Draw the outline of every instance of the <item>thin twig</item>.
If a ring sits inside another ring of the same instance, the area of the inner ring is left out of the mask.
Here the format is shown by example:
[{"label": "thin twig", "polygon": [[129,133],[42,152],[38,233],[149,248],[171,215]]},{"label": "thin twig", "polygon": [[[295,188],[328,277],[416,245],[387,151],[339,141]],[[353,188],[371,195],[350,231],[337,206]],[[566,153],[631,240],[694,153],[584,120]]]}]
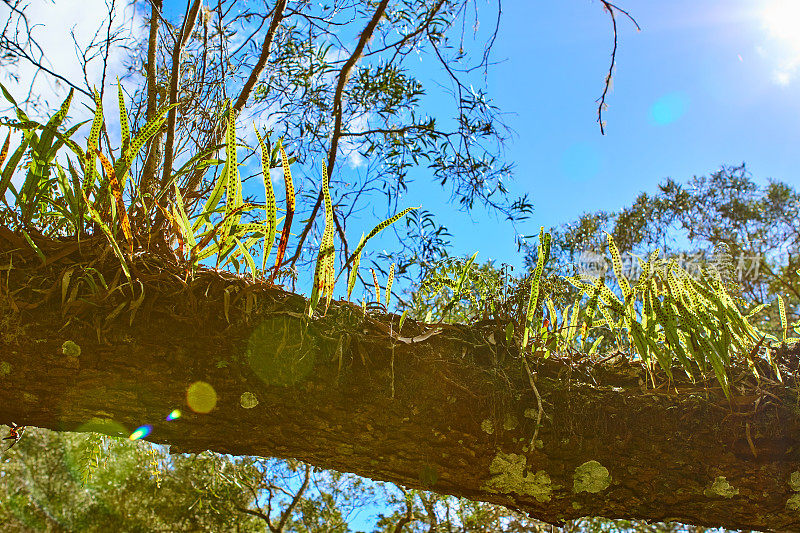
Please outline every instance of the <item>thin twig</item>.
[{"label": "thin twig", "polygon": [[626,11],[620,8],[614,4],[605,0],[600,0],[611,19],[613,30],[613,45],[610,64],[605,80],[604,87],[601,97],[597,100],[598,104],[598,122],[600,126],[601,134],[605,136],[603,117],[603,111],[606,106],[605,100],[610,89],[612,78],[616,60],[616,54],[618,46],[618,32],[615,11],[625,15],[636,27],[638,31],[642,31],[636,20]]}]

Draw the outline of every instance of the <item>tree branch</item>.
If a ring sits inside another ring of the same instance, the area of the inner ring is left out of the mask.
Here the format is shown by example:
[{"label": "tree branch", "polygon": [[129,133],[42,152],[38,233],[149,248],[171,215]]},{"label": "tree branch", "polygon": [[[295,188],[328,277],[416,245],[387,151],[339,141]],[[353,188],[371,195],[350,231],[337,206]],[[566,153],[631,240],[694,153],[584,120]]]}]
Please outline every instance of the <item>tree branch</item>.
[{"label": "tree branch", "polygon": [[[261,52],[258,61],[249,76],[247,81],[240,92],[234,105],[234,110],[238,113],[243,109],[259,78],[265,67],[270,54],[271,46],[280,23],[284,17],[284,12],[286,5],[286,0],[278,0],[275,7],[269,28],[263,42]],[[198,186],[204,172],[204,168],[194,172],[187,182],[185,189],[188,194],[193,193]],[[224,129],[216,128],[216,135],[212,135],[211,140],[204,149],[206,149],[218,143],[225,133]]]},{"label": "tree branch", "polygon": [[[93,418],[98,431],[110,419],[130,430],[147,422],[154,427],[149,439],[170,445],[174,453],[210,450],[228,454],[294,457],[320,467],[353,472],[376,479],[504,505],[553,523],[588,515],[660,521],[668,517],[683,522],[730,529],[797,530],[800,520],[791,473],[800,470],[800,456],[795,445],[800,423],[796,406],[797,353],[781,354],[784,385],[758,359],[759,381],[746,364],[729,368],[734,398],[726,399],[712,373],[691,381],[676,371],[672,378],[627,360],[597,365],[557,355],[534,359],[538,392],[550,418],[543,422],[532,447],[537,405],[516,342],[507,343],[504,324],[441,325],[442,333],[408,344],[395,341],[386,321],[346,302],[333,302],[326,315],[310,321],[305,317],[306,298],[206,270],[185,282],[179,271],[154,257],[138,257],[143,294],[142,311],[131,321],[126,293],[116,290],[93,293],[84,284],[79,294],[61,303],[62,271],[87,260],[107,279],[116,279],[119,268],[114,257],[88,245],[40,270],[35,255],[16,251],[0,307],[0,350],[3,374],[0,390],[0,422],[68,430],[84,427]],[[186,387],[200,380],[214,389],[214,409],[195,404]],[[429,329],[407,318],[402,335],[419,339]],[[260,401],[253,409],[243,409],[239,398],[247,391]],[[166,422],[163,415],[178,406],[186,413],[179,421]],[[654,379],[658,389],[642,385]],[[3,240],[2,250],[14,245]]]},{"label": "tree branch", "polygon": [[605,0],[600,0],[611,19],[613,30],[613,45],[609,67],[604,84],[604,89],[601,96],[598,100],[598,121],[602,135],[605,135],[604,127],[605,127],[602,115],[606,105],[605,101],[607,94],[610,89],[615,63],[618,44],[618,34],[615,11],[620,12],[633,22],[639,32],[642,30],[634,18],[628,12]]},{"label": "tree branch", "polygon": [[[181,75],[180,68],[182,52],[194,28],[199,10],[202,4],[202,0],[190,0],[194,3],[187,5],[187,12],[184,18],[181,31],[175,43],[172,54],[172,62],[168,100],[169,105],[177,103],[179,79]],[[164,153],[164,165],[161,183],[162,188],[167,186],[172,173],[172,167],[174,156],[174,145],[177,114],[177,108],[172,108],[168,113],[167,122],[166,139]]]},{"label": "tree branch", "polygon": [[[151,15],[149,32],[146,71],[147,96],[146,109],[146,122],[155,116],[157,108],[157,82],[156,78],[157,64],[156,52],[160,13],[162,6],[162,0],[151,0]],[[156,171],[161,135],[161,130],[147,142],[148,149],[144,166],[140,180],[139,191],[148,193]]]},{"label": "tree branch", "polygon": [[[369,22],[362,32],[356,47],[340,70],[334,95],[333,105],[334,125],[328,157],[328,174],[333,175],[339,141],[341,134],[343,115],[342,103],[344,88],[353,68],[361,57],[366,46],[373,34],[388,5],[389,0],[381,0]],[[323,193],[321,189],[305,227],[299,237],[295,253],[289,260],[283,263],[294,265],[299,257],[305,240],[313,225],[323,199]],[[333,218],[336,219],[336,213]]]},{"label": "tree branch", "polygon": [[234,111],[238,114],[244,107],[250,95],[266,65],[269,55],[273,38],[283,16],[287,1],[285,0],[277,0],[271,22],[263,43],[258,61],[252,70],[233,107]]},{"label": "tree branch", "polygon": [[301,499],[309,484],[311,470],[311,466],[307,464],[305,467],[304,479],[302,484],[294,495],[291,502],[284,511],[277,526],[277,531],[282,531],[286,523],[291,516],[294,509]]}]

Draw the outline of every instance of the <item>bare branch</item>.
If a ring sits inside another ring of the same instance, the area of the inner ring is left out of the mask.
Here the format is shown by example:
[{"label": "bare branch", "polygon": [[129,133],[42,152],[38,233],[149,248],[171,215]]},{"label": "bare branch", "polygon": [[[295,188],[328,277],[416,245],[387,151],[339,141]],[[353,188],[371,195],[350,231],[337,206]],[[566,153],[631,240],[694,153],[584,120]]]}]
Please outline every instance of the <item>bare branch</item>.
[{"label": "bare branch", "polygon": [[[147,96],[146,121],[151,119],[156,115],[157,101],[157,84],[156,79],[157,61],[156,54],[160,12],[162,8],[162,0],[151,0],[151,14],[146,69]],[[155,175],[161,138],[161,131],[148,141],[148,151],[139,186],[140,191],[147,192]]]},{"label": "bare branch", "polygon": [[[329,175],[333,174],[342,126],[343,115],[342,102],[344,87],[351,73],[353,68],[360,58],[366,45],[371,38],[388,5],[388,0],[382,0],[376,9],[371,19],[361,34],[355,49],[339,72],[333,103],[334,127],[328,158],[328,171]],[[293,266],[299,257],[304,242],[309,232],[313,226],[315,217],[322,203],[323,194],[321,190],[307,222],[300,236],[294,256],[289,261]]]},{"label": "bare branch", "polygon": [[604,83],[604,89],[601,96],[598,100],[598,121],[602,135],[605,135],[604,127],[604,123],[602,115],[606,105],[605,101],[610,88],[616,59],[616,55],[618,44],[618,32],[615,11],[625,15],[636,27],[638,31],[642,30],[634,18],[628,12],[605,0],[601,0],[605,11],[609,14],[612,22],[613,34],[613,45],[610,64]]},{"label": "bare branch", "polygon": [[[184,47],[193,30],[201,4],[201,0],[194,0],[191,5],[187,6],[187,10],[180,33],[173,50],[172,59],[172,66],[168,99],[169,104],[177,103],[177,96],[180,73],[181,56]],[[169,180],[171,174],[174,155],[174,145],[177,109],[173,108],[168,112],[167,122],[166,141],[164,153],[164,165],[161,184],[164,188]]]},{"label": "bare branch", "polygon": [[250,75],[242,89],[233,107],[236,114],[242,110],[266,65],[274,35],[282,19],[286,4],[286,0],[277,0],[270,26],[264,40],[259,58],[256,64],[251,71]]},{"label": "bare branch", "polygon": [[284,511],[277,526],[277,531],[282,531],[286,523],[290,517],[294,509],[299,502],[307,488],[309,484],[311,471],[311,466],[307,464],[305,467],[304,479],[302,484],[294,495],[291,502]]}]

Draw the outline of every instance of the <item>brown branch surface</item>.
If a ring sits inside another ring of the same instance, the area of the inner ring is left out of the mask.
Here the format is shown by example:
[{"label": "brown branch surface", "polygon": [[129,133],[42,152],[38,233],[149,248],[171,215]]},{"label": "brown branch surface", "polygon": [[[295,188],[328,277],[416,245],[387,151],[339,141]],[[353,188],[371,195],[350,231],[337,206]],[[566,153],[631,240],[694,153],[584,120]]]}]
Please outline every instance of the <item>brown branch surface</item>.
[{"label": "brown branch surface", "polygon": [[[147,93],[146,110],[146,120],[148,121],[155,117],[157,109],[157,97],[158,93],[157,80],[157,43],[160,13],[162,6],[162,0],[151,0],[151,17],[149,23],[149,29],[146,71],[146,89]],[[161,136],[161,132],[157,132],[155,138],[147,142],[148,149],[139,189],[148,192],[155,175]]]},{"label": "brown branch surface", "polygon": [[[223,453],[297,458],[309,463],[400,484],[505,505],[554,523],[584,516],[678,521],[731,528],[796,531],[800,526],[800,450],[796,445],[800,422],[797,410],[796,375],[787,370],[780,385],[763,370],[760,383],[745,369],[731,369],[734,397],[726,401],[713,376],[695,383],[677,378],[670,385],[658,374],[654,391],[641,365],[619,358],[602,366],[568,358],[532,361],[545,416],[536,434],[537,403],[516,343],[506,344],[503,321],[463,326],[441,325],[439,334],[427,335],[428,327],[406,319],[401,333],[388,328],[396,316],[364,314],[356,304],[334,303],[324,318],[306,319],[306,298],[215,272],[201,272],[187,282],[186,272],[155,256],[138,257],[132,269],[136,277],[132,288],[119,273],[113,254],[101,252],[95,239],[81,245],[40,243],[47,256],[60,258],[43,267],[33,253],[14,252],[12,266],[0,278],[0,422],[64,430],[111,427],[111,421],[130,431],[143,423],[153,424],[152,441],[171,445],[173,452],[217,451]],[[187,389],[198,380],[210,384],[216,395],[215,407],[207,414],[193,412],[187,404]],[[88,261],[108,279],[109,288],[92,294],[80,279],[93,271],[81,269]],[[7,258],[25,242],[9,231],[0,231],[0,256]],[[166,423],[164,416],[177,407],[186,413],[180,420]],[[242,399],[245,392],[259,400],[255,407]],[[784,360],[784,368],[798,368],[795,357]]]}]

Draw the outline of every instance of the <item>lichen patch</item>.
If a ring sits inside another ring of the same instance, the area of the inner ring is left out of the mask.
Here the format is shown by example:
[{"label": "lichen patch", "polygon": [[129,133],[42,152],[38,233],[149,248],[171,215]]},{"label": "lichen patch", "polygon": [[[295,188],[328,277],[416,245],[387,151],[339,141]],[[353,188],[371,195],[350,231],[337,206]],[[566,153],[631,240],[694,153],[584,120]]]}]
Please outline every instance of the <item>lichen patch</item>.
[{"label": "lichen patch", "polygon": [[495,493],[514,493],[533,497],[539,502],[547,502],[551,500],[553,487],[550,476],[544,470],[540,470],[535,473],[526,471],[526,458],[521,455],[499,452],[492,461],[489,467],[489,471],[492,476],[483,486],[485,490]]},{"label": "lichen patch", "polygon": [[514,415],[509,413],[505,416],[504,420],[503,425],[504,430],[509,431],[513,430],[517,427],[518,423],[518,419]]},{"label": "lichen patch", "polygon": [[257,397],[251,392],[243,392],[240,397],[240,404],[242,408],[246,409],[250,409],[256,407],[259,403]]},{"label": "lichen patch", "polygon": [[38,403],[39,401],[39,397],[35,394],[27,392],[23,392],[23,400],[27,403]]},{"label": "lichen patch", "polygon": [[787,510],[796,512],[800,513],[800,493],[796,493],[789,497],[785,506]]},{"label": "lichen patch", "polygon": [[1,361],[3,362],[0,362],[0,376],[5,376],[10,374],[12,368],[11,364],[5,361]]},{"label": "lichen patch", "polygon": [[80,346],[71,340],[66,340],[62,345],[62,354],[68,357],[73,357],[78,358],[81,354],[81,350]]},{"label": "lichen patch", "polygon": [[739,490],[731,485],[727,480],[725,476],[718,476],[711,484],[704,489],[704,495],[709,498],[718,497],[731,498],[739,494]]},{"label": "lichen patch", "polygon": [[494,433],[494,424],[492,420],[490,419],[484,419],[481,424],[481,428],[485,433],[490,434],[490,435]]},{"label": "lichen patch", "polygon": [[[796,492],[800,492],[800,471],[795,471],[790,474],[789,483],[792,490]],[[0,370],[2,368],[2,364],[0,364]]]},{"label": "lichen patch", "polygon": [[573,477],[574,482],[573,491],[576,493],[584,492],[595,493],[601,492],[610,486],[612,478],[607,468],[603,467],[597,460],[591,460],[584,463],[576,468]]}]

